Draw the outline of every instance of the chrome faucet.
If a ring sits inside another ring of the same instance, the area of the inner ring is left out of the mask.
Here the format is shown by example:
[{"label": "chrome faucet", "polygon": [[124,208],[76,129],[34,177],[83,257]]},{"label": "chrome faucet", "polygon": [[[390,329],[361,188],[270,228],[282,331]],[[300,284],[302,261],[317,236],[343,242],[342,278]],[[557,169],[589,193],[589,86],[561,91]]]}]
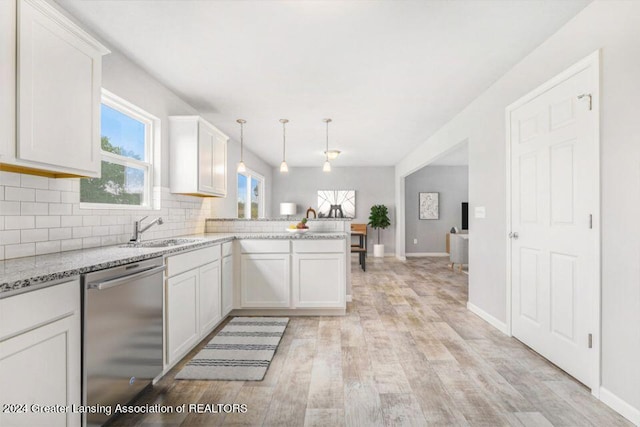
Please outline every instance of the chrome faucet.
[{"label": "chrome faucet", "polygon": [[131,243],[140,243],[142,233],[143,233],[156,224],[161,225],[163,224],[163,218],[159,217],[155,219],[145,226],[141,228],[140,225],[148,216],[146,216],[134,222],[134,231],[132,236],[130,240]]}]

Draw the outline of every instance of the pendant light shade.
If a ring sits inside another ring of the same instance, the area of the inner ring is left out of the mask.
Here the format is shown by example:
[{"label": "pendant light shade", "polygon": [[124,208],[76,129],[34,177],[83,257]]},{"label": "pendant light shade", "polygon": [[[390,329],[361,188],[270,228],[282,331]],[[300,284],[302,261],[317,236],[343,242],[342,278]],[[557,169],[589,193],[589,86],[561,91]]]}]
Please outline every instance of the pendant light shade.
[{"label": "pendant light shade", "polygon": [[323,171],[326,172],[330,172],[331,170],[331,165],[329,161],[329,123],[333,120],[329,118],[323,119],[323,121],[326,125],[326,143],[325,158],[325,162],[323,166]]},{"label": "pendant light shade", "polygon": [[285,125],[290,121],[287,119],[280,119],[280,123],[282,123],[283,131],[283,158],[282,162],[280,166],[280,172],[283,173],[287,173],[288,171],[288,166],[286,162],[286,130]]},{"label": "pendant light shade", "polygon": [[240,141],[241,139],[240,161],[237,168],[237,172],[242,172],[240,173],[246,172],[246,167],[243,161],[243,127],[246,122],[246,120],[242,119],[237,119],[236,122],[240,124]]}]

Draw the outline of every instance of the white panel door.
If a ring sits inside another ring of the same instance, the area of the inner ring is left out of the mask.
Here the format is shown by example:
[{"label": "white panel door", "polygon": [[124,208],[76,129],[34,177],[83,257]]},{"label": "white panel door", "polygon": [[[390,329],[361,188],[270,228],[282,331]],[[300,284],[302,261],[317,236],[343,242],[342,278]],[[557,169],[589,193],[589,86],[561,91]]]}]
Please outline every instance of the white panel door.
[{"label": "white panel door", "polygon": [[233,280],[233,256],[227,256],[222,259],[222,316],[226,316],[233,308],[233,301],[234,297],[233,292],[234,285]]},{"label": "white panel door", "polygon": [[275,308],[290,307],[290,254],[286,254],[242,254],[241,259],[241,302],[242,308]]},{"label": "white panel door", "polygon": [[167,363],[170,364],[182,357],[199,339],[198,298],[199,288],[199,269],[193,270],[167,279],[166,318],[167,358]]},{"label": "white panel door", "polygon": [[592,296],[597,283],[597,231],[591,228],[591,214],[595,219],[598,211],[598,171],[597,112],[591,109],[588,96],[578,100],[578,95],[593,92],[594,70],[590,66],[569,77],[513,111],[510,116],[511,140],[511,216],[513,237],[511,241],[512,315],[512,332],[514,336],[588,386],[593,386],[589,342],[589,334],[594,332],[596,315]]},{"label": "white panel door", "polygon": [[221,319],[221,267],[220,260],[215,261],[199,268],[199,313],[200,335],[202,336],[209,333]]},{"label": "white panel door", "polygon": [[292,268],[294,303],[295,307],[306,308],[345,308],[345,283],[344,261],[345,257],[343,253],[305,253],[293,255],[293,270]]},{"label": "white panel door", "polygon": [[95,46],[78,36],[78,30],[67,27],[65,18],[45,7],[46,3],[21,0],[18,4],[18,134],[17,155],[19,159],[62,168],[70,172],[90,176],[100,176],[100,110],[101,62],[102,52]]},{"label": "white panel door", "polygon": [[19,412],[0,411],[0,426],[81,426],[81,418],[79,413],[53,413],[35,412],[28,409],[31,404],[68,406],[80,404],[81,373],[80,362],[81,351],[80,342],[80,314],[74,314],[16,336],[0,343],[0,403],[5,404],[23,404],[28,406]]}]

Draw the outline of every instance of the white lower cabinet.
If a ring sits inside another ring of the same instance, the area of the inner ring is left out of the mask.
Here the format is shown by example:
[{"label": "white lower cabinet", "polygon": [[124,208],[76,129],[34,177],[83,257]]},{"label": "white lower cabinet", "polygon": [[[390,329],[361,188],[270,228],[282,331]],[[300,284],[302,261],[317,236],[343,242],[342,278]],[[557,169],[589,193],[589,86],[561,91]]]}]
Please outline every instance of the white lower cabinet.
[{"label": "white lower cabinet", "polygon": [[[77,279],[66,283],[0,300],[0,404],[4,408],[0,413],[0,426],[81,426],[80,413],[51,413],[39,412],[31,408],[31,404],[68,406],[81,404],[81,338],[80,315],[80,284]],[[12,411],[5,410],[7,405],[15,405]]]},{"label": "white lower cabinet", "polygon": [[221,314],[221,262],[218,260],[199,268],[199,332],[200,336],[206,336],[219,323],[222,317]]},{"label": "white lower cabinet", "polygon": [[165,316],[166,359],[165,368],[172,366],[218,325],[222,319],[221,292],[221,273],[220,244],[216,246],[168,257],[166,260],[168,276],[166,283]]},{"label": "white lower cabinet", "polygon": [[167,362],[170,364],[178,360],[191,348],[197,343],[199,337],[198,318],[198,304],[199,270],[195,269],[167,279],[166,294],[166,314]]},{"label": "white lower cabinet", "polygon": [[290,253],[255,253],[255,254],[241,254],[241,308],[288,308],[290,304]]},{"label": "white lower cabinet", "polygon": [[304,308],[339,308],[345,305],[345,258],[343,253],[294,253],[293,257],[292,278],[293,297],[295,307]]},{"label": "white lower cabinet", "polygon": [[222,262],[222,315],[223,317],[230,313],[233,308],[234,292],[233,294],[234,286],[233,255],[223,257]]}]

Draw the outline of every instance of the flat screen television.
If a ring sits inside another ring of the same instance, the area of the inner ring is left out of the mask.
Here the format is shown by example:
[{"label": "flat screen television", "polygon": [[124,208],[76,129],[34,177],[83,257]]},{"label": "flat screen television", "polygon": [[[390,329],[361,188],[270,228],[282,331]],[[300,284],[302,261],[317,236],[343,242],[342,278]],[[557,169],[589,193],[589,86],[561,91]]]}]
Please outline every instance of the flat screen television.
[{"label": "flat screen television", "polygon": [[463,202],[461,208],[461,229],[464,230],[468,230],[468,202]]}]

